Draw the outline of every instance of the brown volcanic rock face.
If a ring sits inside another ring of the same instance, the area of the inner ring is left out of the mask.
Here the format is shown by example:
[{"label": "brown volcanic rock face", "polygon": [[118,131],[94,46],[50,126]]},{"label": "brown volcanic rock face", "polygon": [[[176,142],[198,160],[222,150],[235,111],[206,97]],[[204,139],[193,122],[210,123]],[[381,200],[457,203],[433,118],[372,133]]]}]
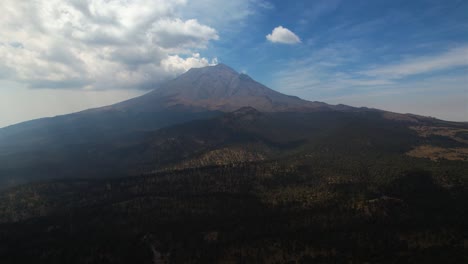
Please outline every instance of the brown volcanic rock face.
[{"label": "brown volcanic rock face", "polygon": [[175,79],[164,84],[153,91],[140,97],[114,106],[118,108],[136,108],[141,111],[153,111],[158,109],[177,108],[188,108],[192,110],[210,110],[233,111],[243,107],[249,106],[265,112],[339,110],[335,107],[324,103],[306,101],[294,96],[289,96],[275,91],[255,81],[247,75],[238,73],[229,67],[223,64],[217,64],[219,65],[193,69]]}]

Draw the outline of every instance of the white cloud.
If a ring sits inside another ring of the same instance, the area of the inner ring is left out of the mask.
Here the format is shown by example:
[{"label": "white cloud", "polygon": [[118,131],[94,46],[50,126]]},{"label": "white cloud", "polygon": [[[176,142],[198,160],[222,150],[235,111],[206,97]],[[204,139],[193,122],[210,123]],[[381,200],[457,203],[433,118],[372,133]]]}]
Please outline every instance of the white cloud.
[{"label": "white cloud", "polygon": [[177,75],[186,71],[192,68],[198,68],[209,65],[215,65],[218,63],[216,58],[210,62],[205,58],[200,58],[200,54],[196,53],[191,56],[185,59],[177,55],[169,56],[161,62],[162,66],[165,70],[169,72],[173,72]]},{"label": "white cloud", "polygon": [[3,0],[0,9],[2,16],[0,23],[0,80],[16,81],[34,88],[76,88],[97,89],[150,88],[156,83],[171,78],[192,66],[202,67],[214,62],[213,58],[204,58],[198,53],[220,38],[217,28],[222,28],[228,24],[238,24],[252,14],[257,0],[244,0],[225,2],[209,0],[71,0],[49,0],[27,1]]},{"label": "white cloud", "polygon": [[167,49],[178,50],[186,48],[204,48],[210,40],[218,40],[219,37],[215,29],[201,24],[195,19],[190,19],[186,21],[182,21],[181,19],[176,19],[172,20],[164,19],[165,20],[160,20],[154,23],[149,33],[151,37],[152,42],[157,45]]},{"label": "white cloud", "polygon": [[301,43],[301,41],[299,37],[294,33],[288,29],[281,26],[277,26],[279,27],[274,28],[271,34],[268,34],[266,37],[268,40],[274,43],[293,44]]}]

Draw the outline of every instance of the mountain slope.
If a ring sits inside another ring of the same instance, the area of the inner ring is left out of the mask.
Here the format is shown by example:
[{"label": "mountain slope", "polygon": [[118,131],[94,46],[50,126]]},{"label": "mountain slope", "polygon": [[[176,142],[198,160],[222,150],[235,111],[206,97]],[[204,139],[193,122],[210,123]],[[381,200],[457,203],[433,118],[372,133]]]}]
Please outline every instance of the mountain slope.
[{"label": "mountain slope", "polygon": [[[0,188],[35,179],[83,175],[88,171],[87,167],[104,166],[100,162],[109,150],[139,140],[145,133],[175,124],[193,120],[209,118],[220,115],[222,111],[234,110],[243,106],[251,106],[264,111],[303,111],[330,110],[334,108],[323,103],[310,102],[276,92],[256,82],[246,75],[239,74],[227,66],[220,65],[191,70],[175,79],[164,84],[153,91],[137,98],[113,105],[84,111],[72,114],[30,121],[0,129]],[[83,164],[71,170],[63,164]]]},{"label": "mountain slope", "polygon": [[[447,153],[458,154],[458,160],[468,160],[468,155],[461,150],[468,149],[468,144],[462,137],[461,131],[468,132],[468,126],[457,127],[445,122],[429,123],[423,119],[418,124],[430,127],[439,133],[451,133],[444,136],[434,134],[422,135],[412,121],[408,122],[387,119],[381,112],[340,112],[334,111],[297,113],[299,112],[286,112],[264,113],[249,107],[245,107],[233,112],[211,119],[194,121],[165,128],[149,134],[144,140],[121,151],[125,153],[135,153],[134,159],[141,161],[134,167],[146,173],[161,169],[174,168],[201,167],[209,165],[224,165],[239,162],[279,159],[297,156],[333,156],[337,157],[356,156],[392,156],[404,158],[421,146],[431,146],[447,151]],[[451,159],[449,155],[444,156],[428,157],[437,160],[441,158]]]},{"label": "mountain slope", "polygon": [[[256,82],[246,75],[239,74],[227,66],[221,64],[216,66],[194,69],[140,97],[110,106],[52,118],[39,119],[0,129],[0,189],[25,182],[56,178],[92,178],[144,173],[172,167],[199,166],[203,164],[224,164],[226,160],[248,161],[278,158],[297,153],[305,148],[313,149],[317,144],[328,141],[343,152],[358,153],[372,138],[379,144],[366,146],[384,150],[388,146],[381,142],[393,142],[406,151],[417,146],[415,141],[418,131],[409,127],[449,127],[453,133],[463,133],[467,125],[442,121],[411,115],[404,115],[363,108],[354,108],[341,105],[333,106],[317,102],[311,102],[276,92]],[[451,144],[449,153],[436,157],[450,157],[452,152],[460,152],[457,157],[464,159],[464,142],[455,140],[454,135],[437,140],[444,148]],[[413,153],[416,157],[426,157],[431,142]],[[439,135],[429,135],[424,141],[430,142]],[[244,109],[228,115],[222,113],[240,108]],[[430,153],[440,150],[433,147]],[[170,126],[193,121],[180,126]],[[169,129],[157,131],[165,126]]]},{"label": "mountain slope", "polygon": [[339,108],[323,103],[306,101],[294,96],[289,96],[275,91],[255,81],[247,75],[238,73],[229,67],[223,64],[217,64],[219,65],[202,68],[192,69],[177,78],[162,85],[153,91],[141,97],[124,102],[113,106],[112,108],[119,109],[129,109],[143,111],[152,111],[162,108],[172,108],[183,107],[194,110],[199,109],[203,109],[227,111],[233,111],[246,106],[253,107],[260,111],[268,112],[289,111],[304,111],[333,110]]}]

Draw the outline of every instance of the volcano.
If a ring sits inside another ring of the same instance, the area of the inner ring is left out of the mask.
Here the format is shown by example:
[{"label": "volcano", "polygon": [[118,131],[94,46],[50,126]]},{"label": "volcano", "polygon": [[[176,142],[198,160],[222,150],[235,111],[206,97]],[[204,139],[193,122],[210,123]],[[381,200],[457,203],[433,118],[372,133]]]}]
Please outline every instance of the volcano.
[{"label": "volcano", "polygon": [[[331,134],[331,140],[338,142],[352,134],[369,136],[358,140],[365,142],[374,137],[379,142],[385,138],[390,143],[398,134],[387,134],[393,127],[405,126],[396,142],[406,142],[404,148],[408,152],[411,148],[409,138],[414,142],[414,132],[409,127],[430,125],[436,123],[446,126],[465,126],[414,115],[397,114],[374,109],[358,108],[342,105],[331,105],[321,102],[313,102],[280,93],[223,64],[192,69],[176,78],[160,85],[147,94],[116,104],[66,115],[29,121],[0,129],[0,186],[5,187],[42,179],[59,178],[125,176],[136,171],[146,173],[180,163],[200,163],[188,159],[200,160],[203,152],[220,153],[218,148],[227,147],[230,154],[224,156],[231,157],[243,153],[255,160],[285,156],[284,146],[295,146],[287,150],[292,153],[318,139]],[[246,146],[257,146],[257,150],[244,152]],[[453,141],[456,146],[464,141]],[[235,151],[230,148],[239,143]],[[351,144],[342,141],[341,146]],[[230,159],[223,158],[222,164]],[[232,160],[246,160],[241,157]],[[236,122],[225,122],[232,119]]]},{"label": "volcano", "polygon": [[335,110],[352,109],[351,107],[339,106],[335,106],[320,102],[313,102],[301,99],[299,97],[286,95],[271,89],[253,79],[249,76],[245,74],[237,72],[225,64],[219,64],[200,68],[193,68],[180,76],[159,86],[152,91],[140,97],[129,100],[103,109],[111,110],[146,112],[152,112],[169,110],[200,111],[206,111],[206,110],[227,112],[234,111],[243,107],[252,107],[263,112],[325,111],[330,110]]}]

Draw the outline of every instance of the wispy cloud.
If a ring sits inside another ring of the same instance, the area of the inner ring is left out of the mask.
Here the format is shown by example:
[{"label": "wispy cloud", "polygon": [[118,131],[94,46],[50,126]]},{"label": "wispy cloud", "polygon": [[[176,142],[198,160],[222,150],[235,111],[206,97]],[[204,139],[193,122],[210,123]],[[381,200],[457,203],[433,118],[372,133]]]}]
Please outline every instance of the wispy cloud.
[{"label": "wispy cloud", "polygon": [[398,84],[403,78],[422,74],[429,74],[436,75],[441,71],[468,66],[468,46],[462,46],[444,51],[434,55],[411,56],[399,61],[393,61],[376,65],[360,65],[360,67],[356,67],[352,64],[358,60],[362,52],[352,46],[336,45],[320,49],[315,51],[306,58],[299,60],[291,60],[287,66],[277,74],[274,86],[280,90],[288,92],[311,90],[318,93],[327,94],[333,93],[339,90],[347,90],[352,93],[352,88],[361,87],[375,87],[393,85]]},{"label": "wispy cloud", "polygon": [[[450,48],[433,55],[407,56],[400,61],[393,61],[385,63],[352,67],[362,54],[359,50],[352,51],[352,47],[332,46],[315,51],[307,58],[292,61],[282,70],[277,73],[273,86],[283,92],[296,95],[311,100],[320,100],[331,103],[342,103],[357,106],[364,106],[380,108],[398,112],[407,112],[423,114],[451,120],[468,121],[468,90],[466,85],[468,78],[466,67],[468,66],[468,46],[460,46],[456,48]],[[421,78],[407,78],[421,76]],[[444,100],[438,101],[441,96]]]},{"label": "wispy cloud", "polygon": [[302,23],[306,23],[313,22],[322,16],[332,12],[336,9],[337,9],[341,2],[341,0],[317,0],[319,1],[314,1],[314,6],[305,10],[304,11],[302,15],[304,17],[300,20],[301,22]]},{"label": "wispy cloud", "polygon": [[264,0],[252,0],[253,2],[253,3],[262,8],[271,10],[274,9],[275,9],[275,5],[272,3],[268,1]]},{"label": "wispy cloud", "polygon": [[468,46],[461,46],[435,55],[415,56],[405,59],[402,61],[392,63],[388,65],[378,65],[368,70],[361,72],[363,74],[368,76],[392,79],[400,79],[409,76],[439,71],[464,66],[468,66]]},{"label": "wispy cloud", "polygon": [[[315,49],[305,57],[301,59],[290,60],[280,71],[275,74],[275,78],[273,86],[277,89],[287,93],[293,93],[296,91],[301,91],[312,90],[318,93],[322,92],[327,93],[333,90],[341,89],[345,83],[349,87],[352,76],[346,71],[340,68],[344,65],[349,64],[358,59],[360,55],[360,51],[351,45],[345,44],[334,44],[323,48]],[[358,81],[362,84],[369,81],[369,78],[361,78],[353,81],[356,85]]]}]

